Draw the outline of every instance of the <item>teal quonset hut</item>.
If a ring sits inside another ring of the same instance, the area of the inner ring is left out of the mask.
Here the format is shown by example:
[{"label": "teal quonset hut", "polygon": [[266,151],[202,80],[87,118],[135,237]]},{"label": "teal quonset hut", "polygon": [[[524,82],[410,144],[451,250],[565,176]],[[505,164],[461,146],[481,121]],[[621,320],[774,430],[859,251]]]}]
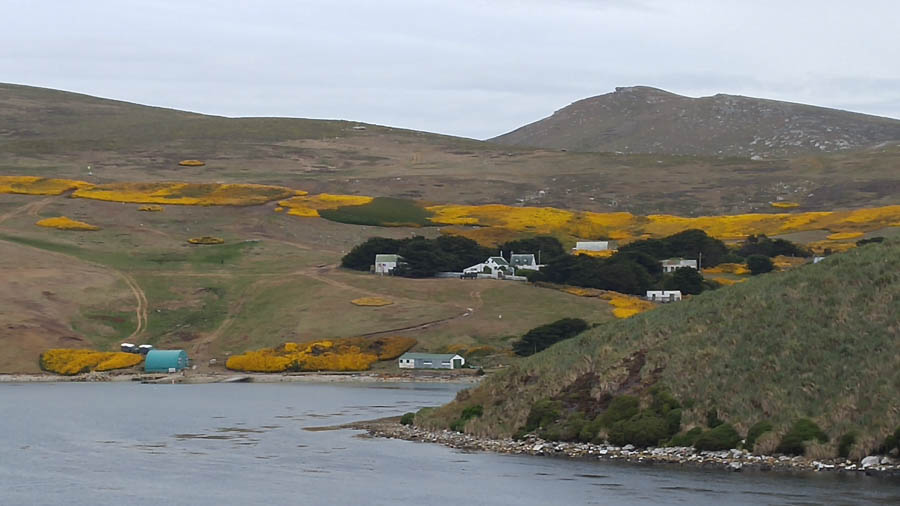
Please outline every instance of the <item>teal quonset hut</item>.
[{"label": "teal quonset hut", "polygon": [[145,372],[172,372],[173,368],[175,372],[180,371],[188,367],[188,354],[183,350],[159,350],[153,349],[148,352],[145,359]]}]

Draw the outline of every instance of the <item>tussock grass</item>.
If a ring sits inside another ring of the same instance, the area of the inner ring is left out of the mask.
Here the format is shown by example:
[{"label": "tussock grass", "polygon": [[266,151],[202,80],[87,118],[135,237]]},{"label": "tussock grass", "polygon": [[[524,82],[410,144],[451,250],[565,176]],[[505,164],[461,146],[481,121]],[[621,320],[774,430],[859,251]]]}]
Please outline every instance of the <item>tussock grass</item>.
[{"label": "tussock grass", "polygon": [[900,242],[867,246],[786,272],[761,275],[745,283],[696,296],[689,300],[598,327],[523,360],[484,382],[461,399],[418,419],[417,424],[443,428],[467,406],[476,403],[484,406],[484,416],[467,424],[467,430],[480,435],[508,436],[524,425],[531,406],[540,399],[552,398],[586,374],[597,375],[589,395],[595,399],[618,392],[628,377],[627,360],[640,352],[646,357],[637,379],[643,385],[661,383],[679,399],[691,401],[692,408],[684,410],[684,426],[701,425],[709,408],[716,407],[719,417],[744,434],[758,420],[771,420],[774,430],[759,437],[757,451],[772,451],[796,419],[807,418],[819,425],[831,439],[835,455],[838,436],[853,431],[859,435],[855,456],[873,450],[900,422],[897,394],[900,389],[900,325]]}]

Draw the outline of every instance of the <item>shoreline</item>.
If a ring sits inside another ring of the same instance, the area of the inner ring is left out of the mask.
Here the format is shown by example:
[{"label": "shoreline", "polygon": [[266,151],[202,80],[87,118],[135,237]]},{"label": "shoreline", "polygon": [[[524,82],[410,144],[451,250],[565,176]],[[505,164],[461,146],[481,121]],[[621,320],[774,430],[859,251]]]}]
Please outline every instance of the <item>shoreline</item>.
[{"label": "shoreline", "polygon": [[434,443],[460,450],[536,456],[656,465],[664,465],[702,469],[715,469],[732,472],[815,472],[848,473],[891,478],[900,476],[900,459],[881,456],[871,456],[857,462],[841,459],[826,459],[816,460],[805,457],[755,455],[742,450],[712,451],[698,451],[691,447],[666,447],[637,449],[630,445],[622,447],[600,444],[545,441],[539,438],[531,437],[518,441],[511,439],[495,439],[470,435],[448,430],[431,431],[399,424],[399,417],[344,424],[335,428],[365,430],[368,437],[405,440],[415,442]]},{"label": "shoreline", "polygon": [[198,384],[247,382],[252,383],[281,383],[304,382],[331,383],[458,383],[477,384],[484,376],[432,373],[390,373],[366,371],[361,372],[273,373],[244,373],[234,372],[212,373],[199,373],[190,371],[185,374],[121,373],[94,372],[68,376],[45,373],[27,374],[12,374],[0,373],[0,384],[9,383],[117,382],[133,382],[167,384]]}]

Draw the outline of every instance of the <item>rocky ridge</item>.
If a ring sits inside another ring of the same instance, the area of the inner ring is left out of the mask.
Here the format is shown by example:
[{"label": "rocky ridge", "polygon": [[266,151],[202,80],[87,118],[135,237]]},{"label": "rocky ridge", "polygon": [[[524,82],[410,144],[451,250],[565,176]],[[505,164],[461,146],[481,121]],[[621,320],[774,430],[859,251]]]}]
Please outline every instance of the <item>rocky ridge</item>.
[{"label": "rocky ridge", "polygon": [[886,142],[900,141],[900,120],[892,119],[815,106],[735,95],[719,94],[710,97],[692,98],[645,86],[617,87],[615,92],[581,100],[557,111],[551,116],[490,140],[502,144],[594,152],[649,153],[680,155],[736,156],[760,159],[834,152],[867,147]]}]

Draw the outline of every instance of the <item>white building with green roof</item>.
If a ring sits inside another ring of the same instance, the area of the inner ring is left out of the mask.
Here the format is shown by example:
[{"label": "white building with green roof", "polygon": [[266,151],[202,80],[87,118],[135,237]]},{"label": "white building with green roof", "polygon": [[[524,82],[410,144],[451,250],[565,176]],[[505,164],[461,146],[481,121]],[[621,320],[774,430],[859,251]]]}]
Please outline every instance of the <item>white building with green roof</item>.
[{"label": "white building with green roof", "polygon": [[394,254],[376,254],[375,258],[374,269],[374,273],[385,275],[392,274],[392,271],[400,264],[405,260],[400,255]]}]

